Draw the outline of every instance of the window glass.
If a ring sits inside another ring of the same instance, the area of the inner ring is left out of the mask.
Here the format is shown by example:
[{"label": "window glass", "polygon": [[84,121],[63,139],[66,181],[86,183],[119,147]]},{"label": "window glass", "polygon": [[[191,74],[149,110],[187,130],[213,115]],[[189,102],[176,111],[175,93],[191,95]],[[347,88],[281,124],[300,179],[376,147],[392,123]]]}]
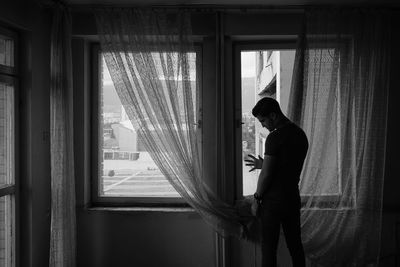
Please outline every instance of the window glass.
[{"label": "window glass", "polygon": [[[100,100],[99,147],[99,168],[100,172],[99,187],[99,195],[103,197],[159,197],[164,198],[175,197],[181,197],[163,175],[144,146],[143,142],[133,126],[135,122],[130,119],[122,104],[119,96],[114,86],[103,57],[100,64],[101,71],[100,94]],[[196,91],[196,54],[194,51],[189,57],[190,61],[190,80],[192,84],[191,88]],[[167,82],[174,81],[178,87],[182,85],[182,77],[178,75],[177,77],[164,77],[162,74],[159,78],[165,90],[167,90]],[[156,67],[161,68],[160,60],[164,53],[154,53],[153,59],[156,63]],[[195,91],[193,101],[194,105],[199,107]],[[160,68],[157,73],[164,73]],[[175,69],[173,73],[177,73]]]},{"label": "window glass", "polygon": [[0,82],[0,185],[10,184],[14,184],[14,172],[13,174],[14,166],[14,125],[13,126],[14,119],[14,90],[13,86],[6,83]]},{"label": "window glass", "polygon": [[[249,154],[256,155],[256,125],[260,123],[254,117],[251,112],[257,100],[256,79],[256,58],[260,55],[255,51],[248,51],[244,52],[241,52],[241,84],[242,92],[241,90],[242,120],[242,152],[243,186],[243,195],[250,195],[254,193],[256,189],[259,169],[249,173],[250,167],[245,166],[245,160]],[[259,124],[257,128],[262,128]],[[257,151],[258,153],[258,146]]]}]

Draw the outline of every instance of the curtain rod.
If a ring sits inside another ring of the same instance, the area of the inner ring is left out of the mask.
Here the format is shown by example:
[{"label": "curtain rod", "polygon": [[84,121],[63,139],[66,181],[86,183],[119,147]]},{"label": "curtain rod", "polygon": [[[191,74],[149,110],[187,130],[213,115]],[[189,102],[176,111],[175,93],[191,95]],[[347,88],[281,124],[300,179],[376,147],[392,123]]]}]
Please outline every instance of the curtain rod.
[{"label": "curtain rod", "polygon": [[280,12],[303,13],[306,9],[321,8],[344,8],[342,9],[351,8],[359,8],[370,9],[368,8],[389,9],[395,11],[400,10],[400,4],[394,3],[385,5],[380,4],[360,5],[349,4],[341,5],[336,4],[330,5],[256,5],[223,5],[201,4],[188,4],[186,5],[182,4],[176,5],[172,4],[158,5],[145,4],[135,5],[127,5],[97,4],[72,4],[68,5],[72,11],[86,11],[91,10],[94,8],[139,8],[162,9],[191,9],[197,12],[205,12],[228,11],[239,11],[244,12],[261,11]]},{"label": "curtain rod", "polygon": [[221,5],[199,4],[190,4],[186,5],[182,4],[178,5],[171,4],[167,4],[163,5],[164,4],[151,5],[147,4],[137,5],[116,5],[108,4],[100,5],[86,4],[82,5],[78,4],[69,5],[71,9],[81,9],[106,8],[140,8],[163,9],[192,9],[196,11],[216,11],[237,10],[241,11],[250,10],[255,10],[259,9],[266,10],[301,10],[305,8],[301,6],[287,6],[253,5]]}]

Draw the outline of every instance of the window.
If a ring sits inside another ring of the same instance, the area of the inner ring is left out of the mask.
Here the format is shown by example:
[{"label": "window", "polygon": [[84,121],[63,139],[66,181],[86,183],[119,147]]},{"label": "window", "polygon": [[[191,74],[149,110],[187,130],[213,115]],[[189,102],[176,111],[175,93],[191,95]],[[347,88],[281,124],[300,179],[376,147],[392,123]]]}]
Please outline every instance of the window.
[{"label": "window", "polygon": [[[92,179],[92,200],[103,205],[123,204],[132,205],[186,205],[184,201],[164,176],[147,151],[140,136],[136,132],[123,106],[113,83],[102,53],[97,45],[93,49],[93,59],[94,65],[97,69],[94,76],[93,90],[95,102],[93,102],[93,136],[96,136],[93,143],[93,158],[92,167],[94,175]],[[199,67],[199,49],[189,54],[190,64],[190,77],[193,89],[196,90],[196,79]],[[163,54],[158,52],[152,56],[157,66]],[[166,86],[167,77],[159,77],[162,85]],[[199,99],[195,99],[195,106],[200,106]],[[173,80],[180,86],[182,80]]]},{"label": "window", "polygon": [[237,183],[237,192],[239,198],[244,196],[251,195],[256,191],[259,169],[249,173],[250,167],[245,166],[245,160],[249,154],[264,157],[264,143],[269,133],[267,129],[263,128],[256,118],[253,117],[251,111],[257,101],[263,97],[267,96],[275,98],[280,104],[283,112],[286,114],[290,90],[295,51],[293,42],[281,46],[241,44],[236,45],[235,51],[236,55],[236,70],[237,76],[241,79],[235,83],[241,85],[236,92],[236,111],[241,116],[235,119],[239,122],[236,136],[237,146],[237,160],[241,164],[236,164],[238,176]]},{"label": "window", "polygon": [[0,266],[15,266],[15,241],[15,220],[16,212],[15,208],[16,194],[17,189],[16,184],[17,180],[16,167],[16,121],[17,117],[16,98],[17,83],[16,76],[16,47],[17,39],[15,33],[0,27]]},{"label": "window", "polygon": [[[236,57],[236,76],[240,77],[240,81],[235,82],[241,86],[236,90],[236,114],[241,114],[236,117],[238,127],[236,134],[236,152],[237,156],[236,161],[241,163],[237,164],[237,197],[240,198],[244,196],[251,195],[256,191],[258,177],[260,172],[259,170],[249,172],[250,167],[245,166],[245,160],[248,154],[259,155],[264,156],[264,147],[265,141],[268,135],[268,130],[262,128],[260,123],[251,115],[251,109],[259,99],[265,96],[273,97],[280,103],[283,113],[287,114],[295,54],[295,47],[294,42],[292,44],[272,45],[263,45],[241,44],[236,45],[235,51]],[[332,147],[329,151],[330,155],[326,155],[329,159],[328,168],[334,168],[338,171],[330,171],[330,173],[338,173],[330,178],[329,185],[318,191],[318,197],[323,197],[328,200],[341,195],[343,182],[340,172],[342,157],[340,153],[340,125],[338,122],[334,141],[330,137]],[[300,193],[304,201],[310,194],[310,190],[315,191],[314,184],[308,182],[300,181]],[[324,60],[329,61],[333,52],[328,49],[318,49],[318,53],[324,53]],[[340,113],[340,103],[339,100],[335,108],[339,119]],[[340,98],[339,81],[336,92],[338,100]],[[326,68],[332,68],[334,63],[330,64],[327,61]],[[314,50],[310,50],[310,55],[313,55]],[[330,80],[326,79],[326,82],[330,84]],[[324,102],[323,95],[320,101]],[[308,68],[312,68],[312,62]],[[312,80],[308,83],[312,86]],[[316,118],[323,120],[325,118]]]}]

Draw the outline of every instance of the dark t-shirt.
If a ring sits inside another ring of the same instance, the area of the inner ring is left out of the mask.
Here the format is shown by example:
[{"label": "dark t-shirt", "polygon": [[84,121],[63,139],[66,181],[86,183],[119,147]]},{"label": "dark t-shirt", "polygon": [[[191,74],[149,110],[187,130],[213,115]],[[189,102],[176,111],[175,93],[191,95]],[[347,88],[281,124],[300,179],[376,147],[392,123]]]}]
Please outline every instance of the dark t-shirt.
[{"label": "dark t-shirt", "polygon": [[272,180],[263,197],[264,202],[267,206],[268,203],[283,204],[287,204],[291,206],[300,206],[300,197],[298,184],[300,179],[300,176],[308,148],[308,141],[304,131],[292,122],[288,122],[281,127],[276,129],[269,134],[265,143],[265,155],[276,157],[277,161],[277,166],[272,174]]}]

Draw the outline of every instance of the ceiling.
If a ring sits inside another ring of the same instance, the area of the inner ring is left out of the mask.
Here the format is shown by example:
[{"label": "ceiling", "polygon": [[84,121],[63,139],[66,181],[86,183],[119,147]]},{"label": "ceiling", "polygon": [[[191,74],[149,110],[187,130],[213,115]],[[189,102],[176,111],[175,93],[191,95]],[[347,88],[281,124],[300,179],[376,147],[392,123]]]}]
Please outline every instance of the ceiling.
[{"label": "ceiling", "polygon": [[385,5],[394,6],[398,6],[400,1],[398,0],[64,0],[64,2],[73,5],[205,5],[218,6],[222,5],[235,6],[249,6],[253,5],[274,6],[280,7],[291,6],[300,6],[317,5],[341,5],[362,6],[377,5],[381,6]]}]

